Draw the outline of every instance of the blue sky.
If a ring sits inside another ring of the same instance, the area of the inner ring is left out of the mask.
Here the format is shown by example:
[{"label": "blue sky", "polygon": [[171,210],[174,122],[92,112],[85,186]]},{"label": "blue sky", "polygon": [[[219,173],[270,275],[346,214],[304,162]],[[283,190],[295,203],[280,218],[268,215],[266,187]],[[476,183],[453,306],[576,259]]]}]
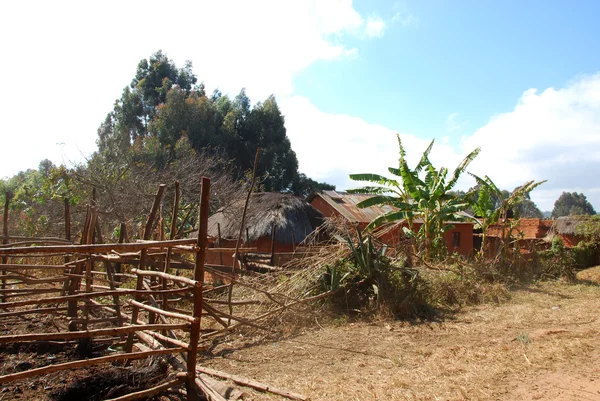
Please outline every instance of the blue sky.
[{"label": "blue sky", "polygon": [[[83,161],[95,149],[96,129],[134,74],[138,61],[161,49],[180,66],[188,58],[209,90],[216,87],[233,96],[244,86],[254,102],[275,94],[286,119],[286,128],[303,172],[316,179],[330,181],[343,190],[352,186],[348,173],[384,171],[397,160],[396,132],[400,134],[410,156],[416,159],[432,138],[437,139],[432,157],[435,163],[453,168],[470,150],[480,145],[483,151],[470,170],[480,175],[487,174],[501,186],[510,189],[528,180],[549,180],[531,195],[543,210],[549,210],[562,191],[583,191],[600,210],[600,187],[595,177],[600,168],[600,60],[598,49],[600,3],[593,1],[420,1],[278,0],[170,1],[168,9],[161,1],[59,1],[6,2],[0,5],[0,34],[6,40],[0,63],[4,92],[0,102],[3,118],[0,137],[9,154],[0,159],[0,178],[37,165],[44,158],[69,165]],[[474,184],[467,177],[459,183],[464,190]]]},{"label": "blue sky", "polygon": [[[355,3],[357,10],[391,19],[398,12],[405,18],[412,16],[414,21],[405,26],[391,22],[381,38],[356,43],[361,54],[350,62],[322,61],[312,65],[295,78],[296,94],[309,98],[322,111],[360,116],[371,122],[433,137],[446,134],[446,117],[455,112],[473,129],[485,124],[493,114],[511,110],[520,94],[528,88],[560,87],[579,74],[594,74],[600,69],[600,53],[596,51],[600,29],[597,18],[600,13],[600,2],[532,1],[417,1],[401,3],[360,1]],[[462,134],[454,131],[450,136]]]}]

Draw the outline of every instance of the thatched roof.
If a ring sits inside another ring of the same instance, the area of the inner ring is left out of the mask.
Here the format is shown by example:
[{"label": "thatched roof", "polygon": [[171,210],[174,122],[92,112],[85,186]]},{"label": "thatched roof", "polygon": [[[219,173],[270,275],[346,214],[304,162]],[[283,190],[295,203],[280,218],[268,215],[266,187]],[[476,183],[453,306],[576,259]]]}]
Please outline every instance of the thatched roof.
[{"label": "thatched roof", "polygon": [[[245,227],[247,226],[250,242],[266,236],[270,238],[273,225],[276,225],[276,240],[281,243],[291,244],[293,240],[297,243],[301,242],[320,225],[323,219],[322,214],[305,201],[293,195],[277,193],[253,193],[248,204]],[[218,234],[217,224],[220,224],[221,238],[234,240],[238,238],[245,199],[240,199],[219,210],[208,219],[208,234],[216,238]],[[245,229],[242,238],[246,239]]]},{"label": "thatched roof", "polygon": [[566,235],[577,236],[577,227],[581,224],[586,221],[591,217],[587,216],[565,216],[563,217],[559,217],[554,223],[548,232],[544,239],[547,242],[551,242],[558,235]]},{"label": "thatched roof", "polygon": [[557,234],[566,235],[576,235],[576,230],[579,224],[580,224],[590,219],[586,216],[567,216],[563,217],[559,217],[556,221],[554,226]]}]

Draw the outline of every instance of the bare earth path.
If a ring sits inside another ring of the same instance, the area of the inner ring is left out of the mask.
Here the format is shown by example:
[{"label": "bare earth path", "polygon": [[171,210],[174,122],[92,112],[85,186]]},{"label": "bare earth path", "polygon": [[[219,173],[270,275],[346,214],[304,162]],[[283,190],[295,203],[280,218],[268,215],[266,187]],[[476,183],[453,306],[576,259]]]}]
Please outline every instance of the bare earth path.
[{"label": "bare earth path", "polygon": [[[465,309],[454,317],[441,322],[416,324],[401,322],[356,323],[312,329],[292,338],[243,348],[202,362],[207,366],[248,377],[308,396],[313,400],[583,400],[600,401],[600,286],[581,284],[546,283],[512,293],[511,300],[499,305],[486,305]],[[248,392],[253,400],[274,400],[280,398],[264,394]],[[228,346],[241,342],[245,339],[235,339]]]}]

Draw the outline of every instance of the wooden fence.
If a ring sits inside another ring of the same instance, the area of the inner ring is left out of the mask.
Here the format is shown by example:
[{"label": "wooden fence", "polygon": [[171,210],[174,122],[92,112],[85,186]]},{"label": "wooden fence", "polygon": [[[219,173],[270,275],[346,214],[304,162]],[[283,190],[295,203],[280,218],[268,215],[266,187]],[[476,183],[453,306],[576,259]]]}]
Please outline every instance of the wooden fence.
[{"label": "wooden fence", "polygon": [[[225,400],[201,374],[230,378],[228,374],[203,368],[197,364],[198,349],[203,341],[244,326],[260,330],[270,330],[259,322],[289,308],[323,296],[298,299],[237,276],[243,266],[206,265],[206,253],[230,252],[232,249],[208,248],[207,229],[209,202],[210,179],[202,177],[197,238],[175,239],[179,202],[179,186],[175,183],[175,198],[170,238],[164,238],[164,229],[158,228],[160,240],[150,240],[156,231],[157,216],[166,185],[159,186],[152,209],[146,221],[143,239],[127,244],[123,225],[118,243],[104,244],[98,220],[98,212],[93,203],[88,208],[80,243],[72,244],[67,203],[65,217],[66,239],[9,237],[7,230],[7,201],[4,218],[3,244],[0,248],[1,263],[0,318],[16,318],[34,314],[47,315],[65,323],[58,332],[0,335],[0,344],[45,341],[81,341],[106,342],[122,351],[94,358],[64,362],[0,376],[0,384],[65,370],[76,369],[111,362],[122,361],[126,364],[133,360],[162,354],[177,372],[155,387],[113,399],[122,401],[138,399],[181,386],[188,400],[197,400],[201,393],[210,400]],[[258,383],[259,386],[290,398],[304,400],[303,396]],[[234,296],[233,285],[241,289],[244,298]],[[219,278],[219,283],[205,283],[205,277]],[[237,247],[240,254],[254,251]],[[236,377],[237,382],[256,383]]]}]

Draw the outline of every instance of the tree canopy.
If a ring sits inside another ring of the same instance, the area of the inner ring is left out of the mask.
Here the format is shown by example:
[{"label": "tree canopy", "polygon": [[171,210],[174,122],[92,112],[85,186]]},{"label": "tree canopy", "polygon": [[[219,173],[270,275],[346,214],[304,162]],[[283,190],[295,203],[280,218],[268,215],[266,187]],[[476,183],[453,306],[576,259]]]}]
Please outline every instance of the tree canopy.
[{"label": "tree canopy", "polygon": [[195,151],[217,154],[226,160],[232,160],[235,167],[233,171],[238,177],[251,168],[257,147],[262,149],[257,172],[262,178],[262,188],[267,191],[293,192],[300,196],[316,189],[332,189],[333,186],[312,180],[298,171],[298,160],[287,135],[283,116],[273,95],[253,105],[243,88],[233,100],[217,90],[208,98],[203,83],[199,83],[192,70],[192,63],[188,61],[183,68],[179,68],[161,50],[149,57],[139,62],[135,76],[98,129],[99,156],[109,161],[119,160],[134,145],[146,149],[145,160],[158,169],[164,168],[176,158],[175,146],[182,137],[186,137]]},{"label": "tree canopy", "polygon": [[552,217],[556,218],[564,216],[581,215],[595,215],[596,212],[591,204],[583,193],[572,192],[563,192],[555,203],[552,213]]}]

